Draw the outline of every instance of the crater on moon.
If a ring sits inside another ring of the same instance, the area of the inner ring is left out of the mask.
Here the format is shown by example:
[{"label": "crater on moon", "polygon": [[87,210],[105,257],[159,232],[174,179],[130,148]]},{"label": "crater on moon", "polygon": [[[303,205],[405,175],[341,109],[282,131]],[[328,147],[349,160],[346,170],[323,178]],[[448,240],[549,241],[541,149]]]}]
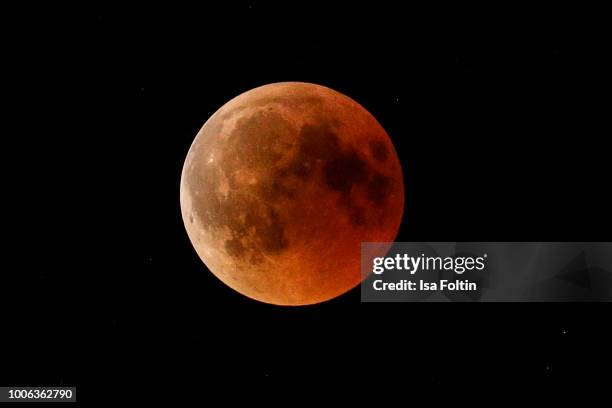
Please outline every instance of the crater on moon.
[{"label": "crater on moon", "polygon": [[294,305],[317,303],[340,295],[360,283],[360,242],[394,241],[403,211],[403,183],[398,157],[385,131],[366,110],[348,97],[324,87],[302,83],[278,83],[257,88],[232,99],[211,117],[196,136],[185,161],[181,181],[181,209],[188,234],[199,256],[213,273],[232,288],[254,299],[275,304]]}]

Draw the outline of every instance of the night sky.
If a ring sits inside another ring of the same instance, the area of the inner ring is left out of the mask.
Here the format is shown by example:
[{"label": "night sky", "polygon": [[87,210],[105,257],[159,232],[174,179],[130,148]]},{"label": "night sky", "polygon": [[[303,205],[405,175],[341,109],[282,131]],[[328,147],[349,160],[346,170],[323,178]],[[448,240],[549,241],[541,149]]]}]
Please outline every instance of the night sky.
[{"label": "night sky", "polygon": [[31,20],[33,38],[25,38],[23,26],[8,37],[24,62],[19,74],[27,88],[25,99],[42,113],[21,121],[13,154],[31,161],[35,166],[11,165],[12,173],[26,177],[33,189],[17,183],[15,214],[28,220],[27,227],[14,234],[11,252],[18,262],[2,274],[7,356],[0,367],[2,385],[77,385],[80,401],[120,396],[140,400],[127,386],[158,390],[161,399],[173,398],[163,385],[188,386],[181,398],[190,399],[220,383],[261,383],[272,392],[287,382],[310,393],[330,386],[340,392],[375,393],[393,386],[445,391],[472,390],[475,396],[492,387],[553,391],[607,386],[611,377],[599,371],[610,366],[610,306],[606,304],[464,304],[362,304],[358,287],[337,299],[313,306],[288,308],[259,303],[234,292],[211,274],[193,250],[182,223],[179,204],[179,182],[183,160],[194,137],[207,118],[232,97],[262,84],[283,81],[313,82],[339,91],[359,102],[377,118],[392,139],[403,167],[406,205],[397,241],[612,241],[609,149],[604,141],[601,75],[603,54],[598,24],[571,10],[432,10],[374,7],[291,6],[254,1],[221,8],[152,6],[131,9],[100,6],[86,9],[56,10],[53,18],[40,9]]}]

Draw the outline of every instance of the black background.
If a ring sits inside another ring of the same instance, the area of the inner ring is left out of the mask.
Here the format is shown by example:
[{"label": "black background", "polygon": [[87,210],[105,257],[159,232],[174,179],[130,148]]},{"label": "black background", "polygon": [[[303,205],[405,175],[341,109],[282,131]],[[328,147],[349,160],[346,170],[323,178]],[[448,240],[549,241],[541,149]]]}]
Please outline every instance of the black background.
[{"label": "black background", "polygon": [[431,7],[427,9],[375,6],[286,5],[254,1],[225,7],[142,6],[55,10],[30,9],[18,14],[26,23],[8,27],[5,38],[17,64],[9,79],[18,91],[13,103],[20,111],[4,161],[14,209],[7,213],[10,245],[2,275],[5,354],[0,369],[2,385],[77,385],[81,401],[127,397],[137,400],[153,390],[170,399],[174,395],[162,385],[184,385],[182,397],[198,399],[221,383],[233,386],[261,383],[260,390],[277,390],[286,382],[309,393],[328,387],[342,394],[376,394],[384,390],[423,390],[480,392],[498,386],[516,393],[531,388],[549,391],[597,389],[609,383],[610,347],[609,304],[361,304],[358,288],[336,299],[315,306],[288,308],[258,303],[234,292],[209,273],[194,251],[183,228],[178,198],[181,167],[192,139],[209,116],[231,98],[256,86],[279,81],[309,81],[336,89],[363,104],[387,130],[399,154],[405,179],[406,203],[398,241],[611,241],[608,128],[603,125],[604,104],[602,28],[594,11]]}]

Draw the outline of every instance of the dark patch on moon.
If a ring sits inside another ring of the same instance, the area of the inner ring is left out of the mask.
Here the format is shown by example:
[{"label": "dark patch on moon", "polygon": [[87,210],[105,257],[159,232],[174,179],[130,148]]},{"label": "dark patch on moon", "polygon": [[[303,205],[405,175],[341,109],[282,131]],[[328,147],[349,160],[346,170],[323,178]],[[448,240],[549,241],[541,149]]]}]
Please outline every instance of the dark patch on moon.
[{"label": "dark patch on moon", "polygon": [[249,259],[249,262],[254,265],[259,264],[264,260],[260,253],[255,252],[251,252]]},{"label": "dark patch on moon", "polygon": [[292,174],[304,181],[308,180],[311,176],[314,170],[314,164],[313,160],[309,158],[305,158],[304,160],[293,160],[288,166],[287,170]]},{"label": "dark patch on moon", "polygon": [[[239,165],[248,168],[260,168],[272,165],[280,160],[283,156],[290,143],[291,136],[294,134],[294,127],[278,113],[260,110],[246,118],[239,119],[235,128],[229,136],[228,140],[230,144],[228,150],[231,154],[230,161],[239,160]],[[248,158],[248,160],[240,160],[243,158]]]},{"label": "dark patch on moon", "polygon": [[316,159],[325,160],[330,160],[336,156],[340,150],[339,140],[337,135],[333,131],[330,125],[326,123],[321,124],[307,124],[303,126],[300,132],[299,145],[299,156]]},{"label": "dark patch on moon", "polygon": [[362,183],[366,178],[369,170],[366,162],[361,159],[355,151],[351,151],[345,154],[341,154],[337,157],[327,162],[324,167],[325,183],[332,189],[344,193],[348,193],[354,184]]},{"label": "dark patch on moon", "polygon": [[[258,203],[237,200],[229,201],[225,207],[224,220],[220,225],[229,227],[232,238],[224,242],[225,248],[228,254],[237,259],[248,259],[252,263],[258,263],[263,260],[259,253],[278,254],[290,245],[285,235],[285,227],[277,212],[270,206],[265,207],[265,215],[260,214]],[[247,246],[243,245],[243,240],[251,240],[256,244]],[[246,214],[241,219],[240,212]]]},{"label": "dark patch on moon", "polygon": [[243,210],[245,214],[243,223],[236,224],[233,220],[229,220],[229,227],[234,237],[251,239],[256,243],[255,248],[247,248],[240,254],[235,254],[236,257],[243,259],[249,257],[252,262],[256,262],[261,261],[261,257],[256,256],[257,252],[254,249],[270,254],[276,254],[286,249],[289,245],[285,235],[285,227],[277,212],[270,206],[266,206],[263,215],[261,213],[261,203],[245,201],[239,206],[244,206]]},{"label": "dark patch on moon", "polygon": [[261,194],[264,199],[271,201],[275,201],[282,197],[290,199],[294,198],[296,192],[295,187],[289,185],[287,170],[283,169],[274,171],[270,180],[266,180],[261,187]]},{"label": "dark patch on moon", "polygon": [[283,223],[282,223],[278,214],[272,207],[268,207],[268,216],[266,220],[263,224],[259,224],[259,230],[257,225],[256,230],[261,240],[264,251],[272,254],[281,252],[288,247],[288,242],[285,236],[284,231]]},{"label": "dark patch on moon", "polygon": [[391,179],[382,175],[377,173],[377,174],[372,175],[367,184],[367,193],[368,199],[378,206],[384,204],[392,188]]},{"label": "dark patch on moon", "polygon": [[[310,180],[319,170],[325,185],[335,192],[340,193],[340,205],[345,208],[349,221],[356,226],[363,226],[367,224],[366,209],[352,202],[350,197],[352,189],[356,186],[364,186],[367,197],[375,206],[383,205],[392,188],[390,179],[382,175],[374,168],[354,149],[342,149],[340,139],[334,131],[334,123],[330,121],[322,121],[318,123],[310,123],[303,126],[300,131],[296,154],[286,166],[272,174],[272,181],[263,190],[265,197],[291,197],[296,187],[288,188],[293,183],[288,181],[287,176],[291,175],[304,182]],[[383,161],[388,158],[388,150],[383,140],[369,143],[370,151],[376,160]]]},{"label": "dark patch on moon", "polygon": [[369,146],[372,154],[374,158],[378,161],[383,162],[387,160],[388,155],[388,151],[386,145],[384,141],[376,140],[371,142],[370,142]]},{"label": "dark patch on moon", "polygon": [[231,256],[235,258],[241,258],[245,252],[245,248],[244,246],[238,238],[235,237],[231,239],[226,241],[225,242],[224,244],[226,252]]},{"label": "dark patch on moon", "polygon": [[338,202],[342,207],[346,208],[349,220],[353,226],[359,227],[367,225],[366,210],[362,207],[352,202],[349,195],[343,194],[340,198]]},{"label": "dark patch on moon", "polygon": [[337,136],[333,131],[330,125],[326,123],[321,124],[307,124],[302,127],[298,139],[298,144],[297,153],[287,167],[287,171],[303,181],[310,179],[316,169],[316,165],[322,161],[329,160],[340,152],[339,140]]}]

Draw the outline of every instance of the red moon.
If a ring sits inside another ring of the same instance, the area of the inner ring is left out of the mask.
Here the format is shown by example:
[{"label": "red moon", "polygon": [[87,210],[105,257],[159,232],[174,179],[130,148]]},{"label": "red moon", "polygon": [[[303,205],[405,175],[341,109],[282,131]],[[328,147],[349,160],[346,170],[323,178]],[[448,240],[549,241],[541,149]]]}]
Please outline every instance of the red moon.
[{"label": "red moon", "polygon": [[262,86],[239,95],[220,108],[204,125],[191,145],[183,167],[180,188],[180,201],[183,220],[189,237],[198,255],[213,274],[230,287],[255,300],[280,305],[302,305],[318,303],[337,297],[360,283],[360,243],[394,241],[400,224],[404,205],[404,189],[401,167],[395,150],[385,130],[367,110],[349,97],[328,88],[308,83],[286,82]]}]

